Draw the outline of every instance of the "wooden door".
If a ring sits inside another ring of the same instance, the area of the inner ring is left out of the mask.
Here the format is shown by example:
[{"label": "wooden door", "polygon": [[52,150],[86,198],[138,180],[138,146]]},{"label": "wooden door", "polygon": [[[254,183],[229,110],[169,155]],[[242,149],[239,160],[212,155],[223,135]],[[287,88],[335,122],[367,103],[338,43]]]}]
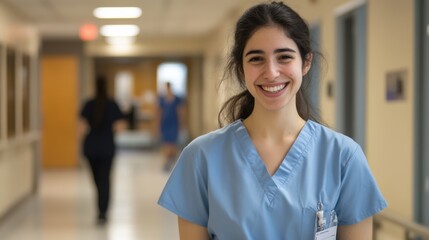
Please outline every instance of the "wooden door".
[{"label": "wooden door", "polygon": [[42,112],[42,167],[72,167],[77,166],[79,154],[78,149],[77,123],[79,110],[77,90],[79,73],[77,56],[69,55],[63,55],[59,56],[42,56],[41,63],[41,90]]}]

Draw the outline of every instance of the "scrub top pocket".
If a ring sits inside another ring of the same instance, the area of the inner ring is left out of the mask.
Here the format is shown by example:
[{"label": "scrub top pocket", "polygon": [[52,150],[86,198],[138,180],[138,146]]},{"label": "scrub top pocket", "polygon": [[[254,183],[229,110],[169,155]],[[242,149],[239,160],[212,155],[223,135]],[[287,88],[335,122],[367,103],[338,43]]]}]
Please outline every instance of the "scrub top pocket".
[{"label": "scrub top pocket", "polygon": [[[301,230],[301,239],[306,240],[314,240],[317,232],[320,228],[318,230],[318,219],[317,215],[320,210],[318,207],[321,203],[314,203],[313,206],[303,207],[302,213]],[[337,226],[337,220],[336,213],[332,205],[327,203],[322,202],[323,210],[323,216],[325,220],[323,222],[325,230],[333,226]]]}]

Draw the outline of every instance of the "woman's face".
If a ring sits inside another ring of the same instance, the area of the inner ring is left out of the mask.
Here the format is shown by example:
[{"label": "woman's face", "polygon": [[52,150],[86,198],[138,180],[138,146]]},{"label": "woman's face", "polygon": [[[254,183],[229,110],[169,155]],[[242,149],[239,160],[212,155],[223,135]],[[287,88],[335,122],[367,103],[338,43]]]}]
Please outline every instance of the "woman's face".
[{"label": "woman's face", "polygon": [[279,27],[273,26],[259,28],[249,39],[244,49],[243,56],[243,67],[246,86],[249,91],[255,99],[255,110],[261,107],[269,111],[278,110],[288,107],[292,107],[296,109],[295,99],[302,82],[302,78],[308,71],[310,67],[309,63],[304,64],[296,44],[291,38],[287,37],[284,31]]}]

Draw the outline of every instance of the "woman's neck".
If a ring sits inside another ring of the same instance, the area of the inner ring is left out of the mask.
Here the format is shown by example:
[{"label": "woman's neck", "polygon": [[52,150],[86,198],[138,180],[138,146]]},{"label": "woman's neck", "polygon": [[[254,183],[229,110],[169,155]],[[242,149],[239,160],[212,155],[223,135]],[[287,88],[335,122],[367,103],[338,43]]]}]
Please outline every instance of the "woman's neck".
[{"label": "woman's neck", "polygon": [[305,124],[305,120],[300,117],[296,109],[287,110],[281,111],[266,111],[255,108],[251,115],[246,119],[245,118],[244,123],[251,137],[276,139],[279,140],[289,138],[295,138],[299,133]]}]

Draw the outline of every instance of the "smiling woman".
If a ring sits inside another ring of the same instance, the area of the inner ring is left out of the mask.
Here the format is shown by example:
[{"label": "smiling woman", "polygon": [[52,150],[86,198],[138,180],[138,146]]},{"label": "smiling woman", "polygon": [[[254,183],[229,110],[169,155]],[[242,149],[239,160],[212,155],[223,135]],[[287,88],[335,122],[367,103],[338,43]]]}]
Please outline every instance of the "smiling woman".
[{"label": "smiling woman", "polygon": [[308,26],[296,12],[282,2],[261,3],[246,11],[237,22],[234,40],[226,71],[232,75],[231,79],[239,82],[242,90],[224,104],[219,115],[220,124],[226,122],[226,126],[195,139],[183,151],[159,199],[159,204],[178,215],[180,239],[311,239],[368,240],[372,238],[372,216],[386,207],[386,203],[375,182],[363,151],[355,141],[320,124],[312,111],[305,90],[302,86],[303,79],[307,77],[313,59]]}]

